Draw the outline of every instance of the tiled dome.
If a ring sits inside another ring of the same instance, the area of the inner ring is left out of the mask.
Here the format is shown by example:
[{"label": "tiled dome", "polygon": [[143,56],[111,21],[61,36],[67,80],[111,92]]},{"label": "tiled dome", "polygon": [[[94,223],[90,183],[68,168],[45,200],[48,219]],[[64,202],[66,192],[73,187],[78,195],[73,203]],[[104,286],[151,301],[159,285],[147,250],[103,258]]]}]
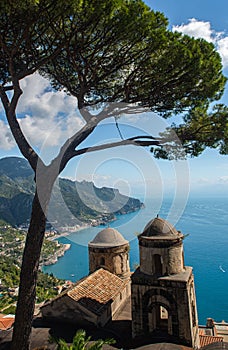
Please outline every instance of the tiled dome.
[{"label": "tiled dome", "polygon": [[152,219],[145,227],[141,236],[148,237],[157,237],[157,238],[161,237],[161,238],[165,237],[176,238],[182,236],[182,234],[175,229],[170,223],[165,220],[161,218],[157,217],[157,218]]},{"label": "tiled dome", "polygon": [[123,245],[128,243],[128,241],[124,239],[122,235],[116,230],[112,228],[105,228],[105,229],[99,232],[91,242],[89,242],[89,246],[92,247],[101,247],[99,248],[106,247],[114,247]]}]

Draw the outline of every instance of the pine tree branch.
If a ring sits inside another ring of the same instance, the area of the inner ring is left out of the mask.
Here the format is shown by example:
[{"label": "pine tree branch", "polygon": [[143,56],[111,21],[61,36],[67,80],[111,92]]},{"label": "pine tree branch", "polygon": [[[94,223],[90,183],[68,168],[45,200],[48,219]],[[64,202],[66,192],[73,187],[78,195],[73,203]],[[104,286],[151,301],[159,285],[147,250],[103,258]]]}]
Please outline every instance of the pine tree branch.
[{"label": "pine tree branch", "polygon": [[[166,141],[161,139],[156,139],[152,137],[144,136],[140,136],[131,138],[119,141],[100,145],[96,146],[89,147],[78,150],[71,150],[73,151],[67,153],[66,158],[67,156],[67,162],[73,158],[80,155],[97,151],[104,150],[121,146],[125,146],[128,145],[144,147],[153,146],[160,146],[164,145]],[[145,138],[148,140],[140,140],[140,138]]]}]

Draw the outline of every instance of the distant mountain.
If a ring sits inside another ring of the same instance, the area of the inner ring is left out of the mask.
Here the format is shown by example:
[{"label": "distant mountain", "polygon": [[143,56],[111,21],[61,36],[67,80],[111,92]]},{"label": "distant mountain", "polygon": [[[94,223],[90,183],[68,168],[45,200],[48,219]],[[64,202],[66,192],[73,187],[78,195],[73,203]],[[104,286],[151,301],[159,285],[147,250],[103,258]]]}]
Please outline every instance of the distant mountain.
[{"label": "distant mountain", "polygon": [[21,178],[26,178],[32,175],[33,175],[33,171],[26,160],[24,158],[14,157],[8,157],[0,159],[0,175],[5,175],[10,178],[12,179]]},{"label": "distant mountain", "polygon": [[[98,224],[113,220],[116,214],[125,214],[140,209],[143,204],[137,199],[125,196],[119,193],[119,190],[106,187],[98,188],[91,182],[84,181],[80,182],[60,178],[56,183],[54,187],[49,210],[48,219],[54,227],[59,228],[59,227],[80,225],[84,223]],[[0,219],[1,219],[13,225],[20,225],[25,223],[29,220],[31,212],[31,206],[35,189],[34,174],[28,163],[25,159],[16,157],[7,157],[0,160]]]}]

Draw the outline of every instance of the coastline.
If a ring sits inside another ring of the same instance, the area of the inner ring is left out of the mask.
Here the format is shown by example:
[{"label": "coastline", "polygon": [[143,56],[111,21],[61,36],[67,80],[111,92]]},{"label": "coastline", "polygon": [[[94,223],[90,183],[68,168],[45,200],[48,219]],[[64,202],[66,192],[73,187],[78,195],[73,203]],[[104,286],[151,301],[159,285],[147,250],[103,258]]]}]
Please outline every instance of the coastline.
[{"label": "coastline", "polygon": [[91,225],[89,224],[85,224],[80,226],[79,225],[65,228],[61,228],[61,232],[60,233],[56,233],[52,236],[51,237],[47,237],[47,239],[51,241],[56,240],[58,240],[58,238],[65,237],[71,234],[71,233],[80,231],[87,228],[91,227]]},{"label": "coastline", "polygon": [[60,257],[64,256],[65,252],[71,248],[71,244],[61,244],[61,246],[54,254],[51,258],[49,258],[40,264],[41,266],[45,266],[52,265],[56,263]]},{"label": "coastline", "polygon": [[[113,216],[115,217],[110,220],[108,220],[104,221],[104,219],[100,220],[94,220],[89,223],[85,223],[81,225],[70,226],[66,227],[62,227],[61,226],[59,234],[55,231],[51,232],[49,232],[47,239],[51,241],[56,241],[57,243],[59,238],[66,237],[72,233],[81,231],[90,227],[105,226],[109,224],[109,223],[117,220],[117,216]],[[59,261],[57,260],[65,254],[65,252],[71,248],[71,244],[60,244],[64,247],[62,247],[56,251],[56,252],[53,257],[52,257],[40,265],[44,266],[53,265]],[[133,208],[127,212],[117,213],[121,216],[124,215],[140,210],[140,209],[145,207],[145,206],[142,202],[140,208]]]},{"label": "coastline", "polygon": [[51,241],[56,240],[58,240],[58,238],[65,237],[71,234],[72,233],[81,231],[90,227],[105,226],[112,222],[117,220],[117,216],[122,215],[120,216],[135,212],[145,207],[144,203],[141,203],[140,207],[134,207],[130,210],[123,212],[115,213],[114,217],[111,219],[106,219],[102,218],[102,220],[100,219],[95,219],[88,223],[84,223],[81,225],[62,227],[59,229],[59,233],[55,232],[54,234],[50,236],[50,233],[46,238]]}]

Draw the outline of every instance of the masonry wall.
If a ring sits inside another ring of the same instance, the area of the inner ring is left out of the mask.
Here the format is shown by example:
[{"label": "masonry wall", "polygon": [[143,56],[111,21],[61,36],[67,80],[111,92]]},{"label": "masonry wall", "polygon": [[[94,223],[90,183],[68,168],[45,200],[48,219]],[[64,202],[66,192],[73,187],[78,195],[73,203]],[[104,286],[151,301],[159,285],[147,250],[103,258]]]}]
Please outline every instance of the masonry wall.
[{"label": "masonry wall", "polygon": [[[163,240],[163,242],[154,240],[146,240],[145,237],[141,238],[139,236],[140,260],[140,270],[144,273],[150,275],[157,274],[158,272],[162,275],[168,275],[180,273],[184,269],[183,248],[182,241],[177,240],[173,242]],[[157,271],[157,265],[155,260],[155,256],[160,257],[161,270],[162,271]]]},{"label": "masonry wall", "polygon": [[191,346],[198,346],[198,326],[193,279],[190,267],[186,273],[189,277],[182,280],[180,279],[175,281],[174,278],[165,277],[157,278],[143,274],[139,269],[132,275],[132,297],[132,333],[133,337],[148,335],[156,329],[156,321],[151,314],[152,307],[161,306],[165,307],[169,314],[168,325],[168,330],[169,336],[173,337],[173,343],[177,340],[186,345]]},{"label": "masonry wall", "polygon": [[105,248],[101,248],[89,247],[89,266],[90,274],[100,268],[105,268],[110,272],[122,278],[128,278],[130,273],[129,262],[129,244],[125,244],[125,245],[117,247]]},{"label": "masonry wall", "polygon": [[76,323],[82,325],[97,324],[98,320],[96,315],[82,307],[75,301],[66,295],[57,298],[45,305],[41,308],[41,312],[43,317],[49,319],[53,319],[61,321],[64,321],[72,323]]},{"label": "masonry wall", "polygon": [[47,319],[53,319],[63,321],[80,325],[90,325],[92,324],[96,326],[103,327],[114,315],[121,307],[126,301],[129,296],[131,291],[130,286],[130,279],[125,287],[115,296],[114,300],[111,300],[104,306],[99,314],[95,314],[87,308],[84,307],[79,303],[68,296],[67,294],[57,298],[48,303],[41,308],[42,316]]}]

